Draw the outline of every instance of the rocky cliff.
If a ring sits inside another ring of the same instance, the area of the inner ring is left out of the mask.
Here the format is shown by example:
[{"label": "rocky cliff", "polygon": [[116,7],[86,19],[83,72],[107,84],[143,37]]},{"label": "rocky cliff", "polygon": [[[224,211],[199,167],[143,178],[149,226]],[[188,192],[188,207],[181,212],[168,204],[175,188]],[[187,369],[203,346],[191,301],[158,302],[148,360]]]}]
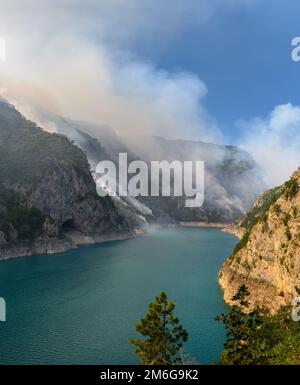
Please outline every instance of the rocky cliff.
[{"label": "rocky cliff", "polygon": [[224,298],[227,303],[232,304],[232,297],[241,285],[245,284],[251,293],[249,299],[251,307],[257,306],[264,307],[274,314],[282,305],[290,305],[293,298],[299,296],[300,288],[300,168],[284,185],[268,191],[259,198],[253,208],[239,221],[235,224],[234,229],[239,228],[243,236],[231,256],[221,268],[219,279],[220,283],[224,290]]},{"label": "rocky cliff", "polygon": [[33,123],[27,120],[12,106],[2,100],[0,106],[0,258],[17,256],[43,252],[54,252],[66,250],[78,243],[98,241],[110,239],[115,235],[120,238],[132,235],[132,229],[125,217],[118,210],[110,197],[100,198],[96,192],[96,187],[85,154],[65,137],[57,134],[51,134],[42,130]]},{"label": "rocky cliff", "polygon": [[152,136],[122,136],[109,127],[86,122],[76,121],[48,113],[35,109],[34,118],[44,130],[53,130],[66,136],[75,142],[86,154],[92,167],[102,160],[111,160],[118,164],[118,154],[125,151],[128,155],[128,162],[135,160],[143,160],[149,164],[152,160],[166,160],[170,162],[174,160],[185,161],[192,161],[201,160],[205,161],[205,200],[203,206],[199,208],[185,208],[185,197],[139,197],[126,201],[129,205],[144,215],[149,222],[160,222],[165,223],[184,222],[229,223],[240,217],[253,203],[259,194],[267,188],[260,178],[257,166],[249,154],[234,146],[226,146],[198,141],[173,140]]}]

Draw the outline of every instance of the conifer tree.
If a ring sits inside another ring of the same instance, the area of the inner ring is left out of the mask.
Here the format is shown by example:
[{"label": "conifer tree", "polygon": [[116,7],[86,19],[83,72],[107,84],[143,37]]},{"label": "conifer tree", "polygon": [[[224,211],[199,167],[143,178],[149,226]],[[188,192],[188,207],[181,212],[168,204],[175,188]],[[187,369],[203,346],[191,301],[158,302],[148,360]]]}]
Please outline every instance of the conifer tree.
[{"label": "conifer tree", "polygon": [[135,346],[135,353],[139,356],[141,364],[145,365],[149,364],[156,365],[172,365],[181,362],[181,358],[180,353],[183,346],[183,342],[186,342],[188,338],[188,334],[187,332],[180,323],[178,318],[173,315],[175,303],[169,302],[166,294],[163,291],[155,300],[155,302],[150,304],[148,309],[148,313],[136,326],[136,331],[146,338],[142,339],[134,339],[129,342]]},{"label": "conifer tree", "polygon": [[250,294],[246,286],[242,285],[232,300],[237,302],[239,304],[233,306],[228,314],[222,314],[215,319],[222,323],[227,331],[227,340],[224,345],[225,349],[222,355],[221,363],[224,364],[247,365],[268,363],[268,348],[264,333],[261,333],[264,323],[263,310],[257,308],[249,312],[248,310],[249,306],[247,298]]}]

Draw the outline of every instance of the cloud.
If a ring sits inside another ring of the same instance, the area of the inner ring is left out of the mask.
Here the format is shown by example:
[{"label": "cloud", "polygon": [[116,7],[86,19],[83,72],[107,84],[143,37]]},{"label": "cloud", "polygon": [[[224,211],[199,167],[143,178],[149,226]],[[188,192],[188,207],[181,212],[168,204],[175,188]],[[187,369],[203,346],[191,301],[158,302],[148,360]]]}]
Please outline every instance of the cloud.
[{"label": "cloud", "polygon": [[0,33],[7,41],[7,62],[0,65],[0,88],[7,87],[9,97],[17,97],[24,103],[41,106],[52,111],[75,118],[111,125],[122,134],[151,133],[173,138],[200,139],[206,141],[223,142],[222,134],[215,121],[206,111],[203,101],[207,92],[205,85],[197,75],[185,71],[169,72],[142,58],[135,56],[135,46],[141,44],[154,47],[162,46],[171,40],[176,42],[176,38],[192,25],[206,25],[219,12],[226,7],[249,7],[253,0],[189,0],[188,4],[183,0],[26,0],[1,0],[0,13]]},{"label": "cloud", "polygon": [[172,73],[159,69],[154,65],[135,58],[130,55],[117,55],[105,46],[95,46],[85,41],[69,36],[57,40],[53,40],[40,50],[38,56],[22,57],[15,56],[15,65],[8,61],[3,69],[4,75],[1,79],[2,87],[7,87],[7,98],[42,108],[76,119],[108,124],[121,134],[155,134],[173,138],[183,137],[193,139],[197,138],[208,141],[221,140],[222,136],[216,124],[202,106],[202,101],[207,92],[204,84],[196,75],[186,72],[178,72]]},{"label": "cloud", "polygon": [[240,121],[236,124],[243,130],[244,134],[240,144],[243,148],[251,153],[262,169],[266,182],[271,186],[279,185],[288,179],[291,175],[300,165],[300,106],[295,106],[290,103],[276,106],[270,114],[265,118],[256,118],[249,121]]}]

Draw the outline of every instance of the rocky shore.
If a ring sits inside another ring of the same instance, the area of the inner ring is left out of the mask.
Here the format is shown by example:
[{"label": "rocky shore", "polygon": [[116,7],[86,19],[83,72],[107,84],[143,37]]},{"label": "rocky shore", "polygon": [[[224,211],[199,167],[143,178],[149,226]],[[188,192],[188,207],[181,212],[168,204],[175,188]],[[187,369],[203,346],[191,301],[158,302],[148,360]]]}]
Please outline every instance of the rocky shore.
[{"label": "rocky shore", "polygon": [[61,238],[43,239],[30,240],[14,242],[4,244],[0,244],[0,260],[4,260],[27,256],[45,254],[52,254],[65,252],[83,245],[125,240],[140,236],[146,232],[141,229],[135,229],[131,232],[121,232],[119,233],[115,232],[99,235],[101,234],[96,234],[93,236],[88,236],[78,232],[69,233],[65,236]]},{"label": "rocky shore", "polygon": [[246,229],[234,224],[233,224],[228,226],[227,226],[223,228],[223,231],[227,233],[229,233],[235,236],[240,239],[244,236]]}]

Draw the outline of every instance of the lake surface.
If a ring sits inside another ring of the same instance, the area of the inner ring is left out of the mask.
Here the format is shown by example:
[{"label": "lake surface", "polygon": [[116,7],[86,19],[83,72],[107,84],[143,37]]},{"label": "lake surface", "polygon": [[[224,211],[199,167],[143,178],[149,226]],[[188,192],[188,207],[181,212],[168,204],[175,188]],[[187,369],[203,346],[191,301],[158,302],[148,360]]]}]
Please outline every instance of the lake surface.
[{"label": "lake surface", "polygon": [[0,296],[5,298],[7,305],[7,322],[0,322],[0,363],[31,364],[122,364],[138,362],[127,340],[137,336],[135,332],[135,323],[146,314],[147,306],[162,290],[177,304],[175,313],[189,333],[189,341],[185,346],[185,352],[199,363],[213,363],[219,359],[225,336],[223,327],[213,320],[215,316],[226,310],[217,278],[218,270],[237,242],[237,238],[218,229],[202,228],[173,228],[157,230],[139,238],[82,247],[66,253],[47,256],[34,256],[0,262]]}]

